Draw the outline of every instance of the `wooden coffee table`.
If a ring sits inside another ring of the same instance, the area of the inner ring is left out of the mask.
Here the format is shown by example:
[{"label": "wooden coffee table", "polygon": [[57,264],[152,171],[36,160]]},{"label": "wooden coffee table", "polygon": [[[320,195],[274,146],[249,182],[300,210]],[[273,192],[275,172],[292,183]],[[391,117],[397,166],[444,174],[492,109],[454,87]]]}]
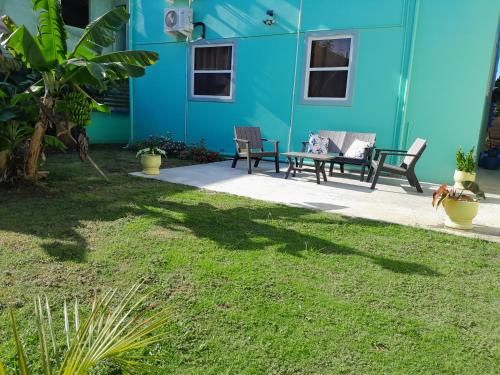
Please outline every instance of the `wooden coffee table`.
[{"label": "wooden coffee table", "polygon": [[[297,171],[315,172],[316,176],[317,184],[320,184],[320,174],[322,174],[324,180],[326,183],[327,179],[325,168],[326,163],[330,161],[336,157],[332,155],[322,154],[318,154],[299,152],[289,152],[281,154],[288,158],[289,166],[284,179],[288,179],[291,172],[293,177],[295,177]],[[301,160],[303,159],[312,159],[314,163],[314,168],[310,166],[306,166],[302,165]]]}]

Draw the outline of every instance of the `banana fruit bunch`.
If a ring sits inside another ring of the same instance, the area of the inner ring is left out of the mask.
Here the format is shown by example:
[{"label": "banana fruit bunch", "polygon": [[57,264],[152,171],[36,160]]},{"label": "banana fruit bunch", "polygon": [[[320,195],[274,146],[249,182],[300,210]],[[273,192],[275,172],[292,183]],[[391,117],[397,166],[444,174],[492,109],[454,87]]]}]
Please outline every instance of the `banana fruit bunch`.
[{"label": "banana fruit bunch", "polygon": [[1,54],[0,55],[0,73],[5,74],[17,73],[17,72],[21,71],[22,67],[22,63],[19,61],[12,58],[6,57]]},{"label": "banana fruit bunch", "polygon": [[88,97],[81,93],[76,91],[73,91],[66,94],[63,98],[65,106],[65,111],[68,117],[69,121],[80,126],[85,126],[89,124],[91,118],[91,114],[93,107],[91,100]]}]

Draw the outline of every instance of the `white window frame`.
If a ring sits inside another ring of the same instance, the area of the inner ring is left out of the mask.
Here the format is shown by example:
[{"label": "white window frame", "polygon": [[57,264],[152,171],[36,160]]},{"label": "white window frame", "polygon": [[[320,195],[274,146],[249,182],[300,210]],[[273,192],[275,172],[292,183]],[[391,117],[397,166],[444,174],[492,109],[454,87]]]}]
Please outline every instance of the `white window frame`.
[{"label": "white window frame", "polygon": [[[306,34],[305,58],[304,65],[304,80],[301,99],[302,104],[332,105],[347,106],[352,105],[354,85],[354,75],[356,63],[356,58],[358,43],[358,35],[356,31],[347,31],[343,32],[312,33]],[[337,39],[351,39],[350,47],[349,66],[345,67],[323,67],[315,68],[311,67],[311,62],[312,46],[314,41],[323,40],[334,40]],[[344,98],[336,97],[309,97],[310,72],[319,72],[323,71],[347,71],[348,77],[347,76],[346,94]]]},{"label": "white window frame", "polygon": [[[209,101],[226,102],[230,102],[234,101],[235,95],[235,42],[216,43],[210,42],[204,42],[206,43],[193,44],[191,48],[191,75],[189,93],[190,100]],[[203,48],[213,48],[216,47],[231,47],[231,70],[196,70],[195,65],[196,49]],[[195,73],[209,74],[212,73],[228,73],[231,75],[230,84],[230,96],[199,95],[195,95]]]}]

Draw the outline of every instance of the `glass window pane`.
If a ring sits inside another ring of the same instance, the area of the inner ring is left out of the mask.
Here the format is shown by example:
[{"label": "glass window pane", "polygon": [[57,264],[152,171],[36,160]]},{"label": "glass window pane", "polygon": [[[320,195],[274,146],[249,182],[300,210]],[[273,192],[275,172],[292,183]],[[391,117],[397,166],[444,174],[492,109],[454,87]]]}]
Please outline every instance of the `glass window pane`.
[{"label": "glass window pane", "polygon": [[195,48],[195,70],[232,70],[232,46],[224,46],[222,47],[211,47]]},{"label": "glass window pane", "polygon": [[349,62],[351,46],[351,38],[345,38],[343,39],[334,39],[318,40],[312,41],[311,50],[311,59],[310,63],[312,68],[331,67],[349,67]]},{"label": "glass window pane", "polygon": [[348,73],[347,71],[312,71],[310,75],[308,96],[314,98],[346,98],[347,89]]},{"label": "glass window pane", "polygon": [[213,96],[224,96],[229,97],[231,94],[231,73],[195,73],[194,82],[194,95]]}]

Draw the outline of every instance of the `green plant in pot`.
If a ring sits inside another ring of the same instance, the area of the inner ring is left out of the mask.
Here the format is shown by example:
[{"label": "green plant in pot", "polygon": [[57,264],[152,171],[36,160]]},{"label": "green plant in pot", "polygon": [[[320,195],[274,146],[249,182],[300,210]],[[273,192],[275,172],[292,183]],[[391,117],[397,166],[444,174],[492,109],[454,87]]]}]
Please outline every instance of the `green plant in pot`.
[{"label": "green plant in pot", "polygon": [[460,148],[456,153],[456,169],[454,175],[454,179],[455,183],[454,187],[457,189],[464,189],[463,183],[467,181],[476,181],[476,164],[474,152],[474,147],[466,153]]},{"label": "green plant in pot", "polygon": [[441,205],[443,206],[447,217],[445,221],[446,226],[454,229],[469,230],[473,228],[472,223],[478,212],[480,199],[485,199],[485,194],[480,189],[479,185],[473,181],[462,181],[463,188],[450,187],[445,184],[441,185],[433,195],[432,205],[437,209]]},{"label": "green plant in pot", "polygon": [[141,158],[141,162],[143,169],[143,173],[147,175],[160,175],[161,159],[162,156],[166,157],[166,152],[161,148],[164,138],[162,137],[155,137],[151,136],[150,138],[143,143],[144,148],[140,149],[137,153],[136,156]]}]

